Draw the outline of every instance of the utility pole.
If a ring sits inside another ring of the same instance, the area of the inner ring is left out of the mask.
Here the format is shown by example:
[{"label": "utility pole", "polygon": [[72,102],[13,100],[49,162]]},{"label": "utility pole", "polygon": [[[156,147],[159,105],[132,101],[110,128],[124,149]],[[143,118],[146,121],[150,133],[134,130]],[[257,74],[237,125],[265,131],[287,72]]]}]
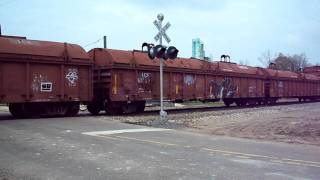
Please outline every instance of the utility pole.
[{"label": "utility pole", "polygon": [[108,48],[107,47],[107,36],[105,36],[103,37],[104,49]]}]

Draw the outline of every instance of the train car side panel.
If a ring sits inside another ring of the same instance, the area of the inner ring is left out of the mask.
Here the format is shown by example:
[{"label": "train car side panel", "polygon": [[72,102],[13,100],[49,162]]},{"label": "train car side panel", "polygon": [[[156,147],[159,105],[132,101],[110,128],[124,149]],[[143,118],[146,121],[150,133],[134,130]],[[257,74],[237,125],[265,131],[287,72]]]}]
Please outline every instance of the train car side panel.
[{"label": "train car side panel", "polygon": [[242,77],[240,79],[240,83],[239,94],[240,98],[246,98],[247,96],[248,89],[247,86],[248,88],[248,83],[246,78]]},{"label": "train car side panel", "polygon": [[203,75],[196,75],[196,83],[195,98],[198,100],[204,100],[205,98],[205,88],[206,90],[205,86],[206,88],[205,81],[205,76]]},{"label": "train car side panel", "polygon": [[191,73],[184,73],[183,86],[183,96],[184,94],[183,98],[186,100],[189,100],[194,99],[195,95],[195,90],[196,84],[195,80],[195,75]]},{"label": "train car side panel", "polygon": [[256,79],[251,79],[251,78],[249,79],[248,77],[248,98],[253,98],[257,97],[257,84]]},{"label": "train car side panel", "polygon": [[171,86],[171,81],[170,74],[169,72],[165,72],[163,75],[163,95],[165,100],[170,100],[171,98],[171,92],[170,94],[171,90],[170,92]]},{"label": "train car side panel", "polygon": [[5,102],[3,103],[10,102],[24,102],[26,99],[27,92],[28,88],[30,90],[27,86],[26,75],[26,65],[22,63],[12,62],[14,63],[1,63],[1,102]]},{"label": "train car side panel", "polygon": [[184,99],[182,97],[183,88],[182,90],[183,86],[183,77],[181,73],[174,73],[174,71],[171,75],[171,94],[172,100],[180,100]]}]

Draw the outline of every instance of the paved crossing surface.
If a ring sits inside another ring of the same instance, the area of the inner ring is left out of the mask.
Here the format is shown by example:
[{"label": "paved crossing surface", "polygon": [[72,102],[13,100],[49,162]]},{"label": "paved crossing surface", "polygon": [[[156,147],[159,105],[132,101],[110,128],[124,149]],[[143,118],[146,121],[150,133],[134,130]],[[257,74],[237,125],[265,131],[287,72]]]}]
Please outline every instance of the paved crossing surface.
[{"label": "paved crossing surface", "polygon": [[205,135],[175,130],[152,128],[109,121],[107,116],[92,117],[58,118],[14,120],[2,114],[0,122],[0,178],[15,179],[134,179],[219,179],[320,179],[320,148],[315,146],[299,145],[269,142],[262,142],[218,136]]}]

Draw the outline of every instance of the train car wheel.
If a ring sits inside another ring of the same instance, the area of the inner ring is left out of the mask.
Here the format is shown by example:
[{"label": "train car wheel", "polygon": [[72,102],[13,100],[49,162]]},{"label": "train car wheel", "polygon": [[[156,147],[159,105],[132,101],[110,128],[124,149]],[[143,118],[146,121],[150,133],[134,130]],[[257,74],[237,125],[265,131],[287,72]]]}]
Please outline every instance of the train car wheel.
[{"label": "train car wheel", "polygon": [[114,107],[112,107],[107,109],[106,108],[106,113],[110,115],[119,115],[123,114],[123,111],[121,107],[116,107],[118,108]]},{"label": "train car wheel", "polygon": [[79,113],[80,109],[80,105],[78,104],[71,104],[73,105],[68,105],[66,113],[66,116],[71,116],[69,117],[75,116]]},{"label": "train car wheel", "polygon": [[242,106],[241,105],[241,101],[240,100],[236,100],[235,102],[238,107]]},{"label": "train car wheel", "polygon": [[224,100],[225,107],[226,106],[228,107],[233,103],[227,100]]},{"label": "train car wheel", "polygon": [[131,103],[130,104],[126,103],[122,106],[121,107],[121,108],[123,112],[123,113],[128,114],[134,113],[138,111],[137,110],[139,105],[139,103],[135,102]]},{"label": "train car wheel", "polygon": [[9,110],[13,117],[20,118],[24,118],[25,116],[24,107],[23,109],[23,104],[14,103],[10,103],[9,106]]},{"label": "train car wheel", "polygon": [[112,115],[119,115],[123,114],[124,110],[123,112],[123,106],[125,106],[127,105],[122,103],[124,102],[112,102],[112,104],[108,103],[105,107],[105,110],[107,114]]},{"label": "train car wheel", "polygon": [[145,108],[145,102],[139,102],[138,104],[137,111],[135,112],[140,113],[144,112]]},{"label": "train car wheel", "polygon": [[240,100],[240,106],[246,106],[247,105],[247,101],[245,100]]},{"label": "train car wheel", "polygon": [[262,100],[260,98],[257,102],[257,105],[262,105]]},{"label": "train car wheel", "polygon": [[247,104],[250,106],[254,106],[258,104],[256,103],[258,103],[256,99],[251,99],[247,101]]},{"label": "train car wheel", "polygon": [[94,103],[89,103],[87,106],[88,111],[93,115],[98,115],[99,114],[101,110],[100,106]]},{"label": "train car wheel", "polygon": [[66,116],[68,110],[68,106],[66,104],[62,103],[42,103],[34,105],[32,109],[37,109],[36,111],[34,110],[29,111],[34,113],[31,114],[35,115],[40,116],[40,115],[49,116]]}]

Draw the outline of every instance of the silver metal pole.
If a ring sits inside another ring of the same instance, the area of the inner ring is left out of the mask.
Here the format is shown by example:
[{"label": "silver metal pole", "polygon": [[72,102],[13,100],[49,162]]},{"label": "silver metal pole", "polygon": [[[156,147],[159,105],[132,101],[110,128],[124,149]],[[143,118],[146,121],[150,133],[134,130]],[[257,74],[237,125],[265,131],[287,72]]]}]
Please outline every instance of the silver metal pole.
[{"label": "silver metal pole", "polygon": [[[163,58],[160,58],[160,119],[162,122],[165,118],[167,114],[164,110],[163,105]],[[161,33],[159,41],[160,45],[162,45],[162,33]],[[162,29],[162,20],[164,19],[160,20],[159,19],[160,29]]]},{"label": "silver metal pole", "polygon": [[107,47],[107,36],[104,36],[103,39],[104,49],[108,48]]}]

